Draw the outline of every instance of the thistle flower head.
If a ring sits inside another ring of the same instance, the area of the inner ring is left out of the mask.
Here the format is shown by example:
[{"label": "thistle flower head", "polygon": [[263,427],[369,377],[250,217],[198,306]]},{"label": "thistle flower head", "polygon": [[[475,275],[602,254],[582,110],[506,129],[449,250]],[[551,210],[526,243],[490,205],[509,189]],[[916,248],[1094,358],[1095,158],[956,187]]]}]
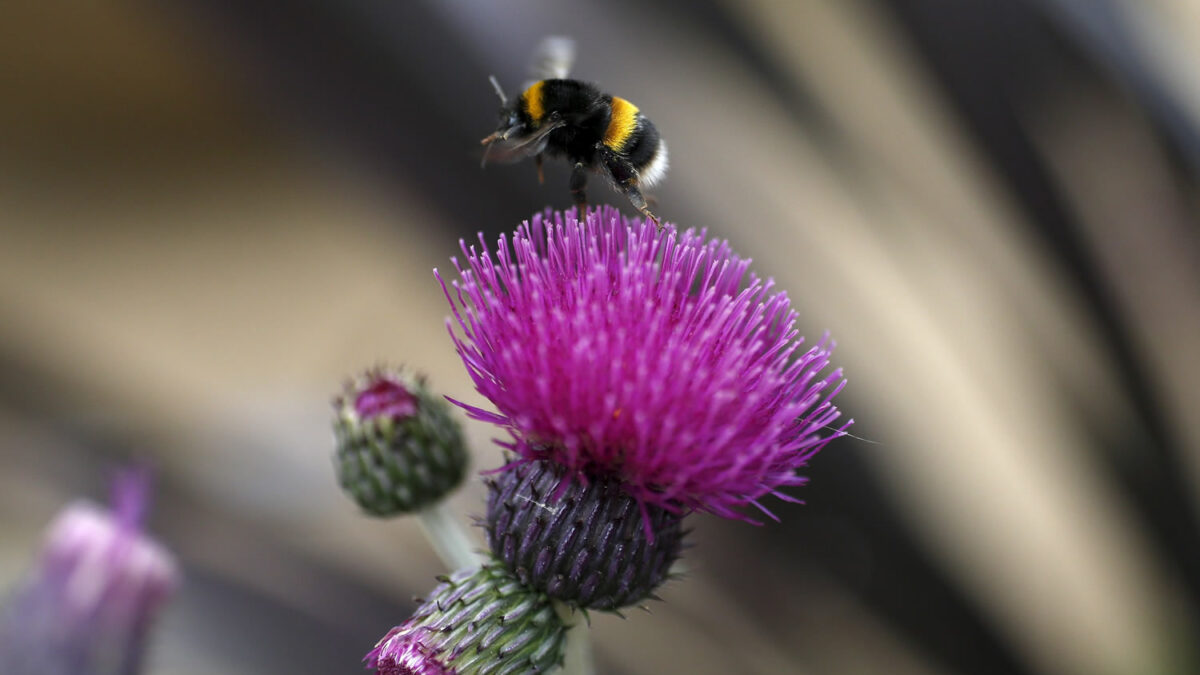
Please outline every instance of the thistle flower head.
[{"label": "thistle flower head", "polygon": [[460,279],[441,283],[454,312],[450,333],[478,391],[491,401],[498,413],[461,404],[473,417],[507,427],[514,438],[507,445],[526,460],[548,460],[581,477],[615,477],[637,501],[678,511],[697,510],[748,520],[741,510],[769,493],[788,499],[778,489],[806,481],[795,472],[842,429],[831,429],[840,413],[830,400],[843,384],[840,370],[826,372],[833,344],[826,339],[805,350],[795,326],[797,316],[785,294],[749,271],[750,261],[734,254],[726,242],[708,239],[705,231],[659,232],[648,222],[622,218],[615,209],[590,212],[583,222],[556,212],[534,217],[492,250],[480,236],[479,247],[463,245],[464,261],[454,261]]},{"label": "thistle flower head", "polygon": [[492,562],[474,570],[463,570],[445,578],[408,621],[392,629],[365,658],[366,666],[380,675],[500,675],[547,672],[561,662],[566,629],[546,595],[526,588],[509,574],[502,565]]},{"label": "thistle flower head", "polygon": [[35,571],[0,613],[0,671],[8,675],[133,675],[140,672],[151,622],[176,586],[179,574],[173,556],[139,530],[146,504],[148,487],[146,474],[134,471],[117,478],[112,511],[84,502],[69,505],[51,524]]},{"label": "thistle flower head", "polygon": [[335,466],[341,486],[366,512],[380,516],[392,516],[418,510],[443,498],[462,482],[469,459],[458,421],[451,414],[451,408],[443,398],[433,393],[423,379],[398,370],[375,368],[348,383],[343,394],[335,399],[333,427],[336,439]]}]

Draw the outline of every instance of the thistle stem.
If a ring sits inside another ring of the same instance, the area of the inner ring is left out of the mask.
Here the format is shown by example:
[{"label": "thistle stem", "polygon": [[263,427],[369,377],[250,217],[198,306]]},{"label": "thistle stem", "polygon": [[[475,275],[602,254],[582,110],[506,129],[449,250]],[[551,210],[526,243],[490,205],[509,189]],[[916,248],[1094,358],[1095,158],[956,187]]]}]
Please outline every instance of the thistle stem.
[{"label": "thistle stem", "polygon": [[417,512],[417,520],[426,536],[438,555],[447,566],[453,571],[478,567],[482,564],[482,559],[476,552],[477,547],[460,523],[451,515],[445,499]]},{"label": "thistle stem", "polygon": [[556,600],[554,606],[557,613],[564,623],[569,626],[562,672],[566,675],[595,675],[594,665],[589,635],[589,627],[581,612],[574,611],[566,604]]}]

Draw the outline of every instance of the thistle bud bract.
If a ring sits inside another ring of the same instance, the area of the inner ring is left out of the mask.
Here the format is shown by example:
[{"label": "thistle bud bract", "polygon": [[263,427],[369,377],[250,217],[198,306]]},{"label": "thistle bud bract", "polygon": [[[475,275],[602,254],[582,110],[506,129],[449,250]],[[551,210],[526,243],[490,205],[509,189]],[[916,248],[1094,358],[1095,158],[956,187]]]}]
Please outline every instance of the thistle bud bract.
[{"label": "thistle bud bract", "polygon": [[365,658],[368,667],[380,675],[499,675],[548,672],[562,661],[566,629],[546,595],[526,588],[509,574],[503,565],[492,562],[480,568],[461,571],[444,580],[408,621],[392,629]]},{"label": "thistle bud bract", "polygon": [[553,464],[542,461],[517,464],[498,473],[489,483],[490,492],[487,513],[487,533],[491,550],[521,582],[566,603],[587,609],[610,610],[632,605],[648,597],[668,576],[671,565],[679,556],[683,536],[681,516],[649,504],[643,513],[636,500],[624,493],[618,480],[568,478]]},{"label": "thistle bud bract", "polygon": [[424,379],[396,371],[375,369],[348,384],[344,393],[335,400],[334,430],[337,444],[335,463],[339,481],[344,490],[368,513],[379,516],[390,516],[411,512],[439,501],[462,482],[468,462],[468,455],[459,424],[453,417],[445,400],[430,391]]}]

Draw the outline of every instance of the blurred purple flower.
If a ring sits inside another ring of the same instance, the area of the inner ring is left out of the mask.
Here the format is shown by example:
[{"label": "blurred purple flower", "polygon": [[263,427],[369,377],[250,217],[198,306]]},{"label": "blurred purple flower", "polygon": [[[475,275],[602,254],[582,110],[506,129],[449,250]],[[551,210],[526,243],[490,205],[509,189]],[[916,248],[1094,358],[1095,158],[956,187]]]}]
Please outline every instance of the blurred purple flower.
[{"label": "blurred purple flower", "polygon": [[491,251],[480,235],[480,248],[462,246],[466,264],[453,260],[461,278],[448,284],[438,275],[452,308],[451,335],[477,389],[497,407],[497,414],[458,402],[472,417],[507,427],[515,439],[506,445],[527,461],[542,459],[563,465],[574,477],[616,477],[639,502],[679,511],[699,510],[748,521],[740,509],[750,504],[767,512],[758,500],[768,493],[795,502],[778,489],[807,481],[795,471],[848,426],[831,427],[840,414],[830,400],[844,385],[840,369],[825,373],[834,343],[824,339],[804,352],[795,325],[797,316],[785,294],[749,271],[750,261],[736,256],[725,241],[709,240],[704,230],[660,233],[648,222],[623,218],[614,208],[590,212],[583,223],[561,212],[535,216]]},{"label": "blurred purple flower", "polygon": [[177,584],[178,572],[173,556],[139,530],[148,499],[148,478],[144,472],[132,471],[120,475],[115,484],[112,511],[81,501],[67,506],[51,524],[34,571],[0,611],[0,673],[7,675],[132,675],[140,673],[150,624]]}]

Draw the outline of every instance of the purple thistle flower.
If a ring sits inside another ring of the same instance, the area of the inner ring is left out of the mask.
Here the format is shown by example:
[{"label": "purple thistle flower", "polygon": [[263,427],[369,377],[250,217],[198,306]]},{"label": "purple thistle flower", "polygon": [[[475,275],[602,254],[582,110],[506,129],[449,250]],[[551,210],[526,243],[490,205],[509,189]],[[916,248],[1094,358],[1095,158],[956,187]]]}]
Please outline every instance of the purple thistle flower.
[{"label": "purple thistle flower", "polygon": [[140,525],[148,501],[148,475],[135,471],[121,474],[115,483],[112,511],[83,502],[70,505],[52,522],[35,570],[0,613],[0,671],[7,675],[133,675],[140,672],[150,625],[178,583],[178,568],[171,554],[141,532]]},{"label": "purple thistle flower", "polygon": [[758,501],[767,493],[794,502],[779,489],[807,481],[795,471],[848,426],[830,427],[840,414],[830,400],[844,385],[840,369],[824,373],[834,344],[826,338],[804,351],[795,326],[797,316],[785,294],[749,271],[750,261],[736,256],[725,241],[709,240],[705,231],[663,232],[643,220],[622,218],[614,208],[589,212],[584,222],[558,212],[536,216],[490,250],[480,234],[478,249],[461,244],[466,264],[452,260],[461,278],[449,284],[438,275],[455,317],[447,322],[454,342],[478,391],[496,405],[497,414],[455,401],[474,418],[505,426],[514,438],[507,446],[527,461],[546,460],[562,465],[574,478],[615,477],[638,502],[678,511],[700,510],[750,521],[739,509],[750,504],[771,515]]}]

